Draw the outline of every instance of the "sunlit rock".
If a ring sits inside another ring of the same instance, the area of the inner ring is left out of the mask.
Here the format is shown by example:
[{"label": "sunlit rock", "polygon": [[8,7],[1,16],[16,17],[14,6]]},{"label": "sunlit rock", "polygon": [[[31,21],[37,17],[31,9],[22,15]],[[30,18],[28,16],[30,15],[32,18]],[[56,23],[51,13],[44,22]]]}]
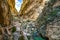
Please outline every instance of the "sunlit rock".
[{"label": "sunlit rock", "polygon": [[11,14],[15,16],[16,15],[18,15],[18,13],[15,7],[15,0],[7,0],[10,8]]},{"label": "sunlit rock", "polygon": [[3,0],[0,0],[0,23],[3,27],[4,24],[5,26],[11,24],[9,23],[10,21],[10,8],[8,4],[7,0],[1,1]]},{"label": "sunlit rock", "polygon": [[41,13],[44,7],[45,7],[45,3],[49,2],[46,0],[23,0],[23,1],[20,12],[19,12],[22,17],[23,15],[23,19],[28,19],[34,21],[36,20]]}]

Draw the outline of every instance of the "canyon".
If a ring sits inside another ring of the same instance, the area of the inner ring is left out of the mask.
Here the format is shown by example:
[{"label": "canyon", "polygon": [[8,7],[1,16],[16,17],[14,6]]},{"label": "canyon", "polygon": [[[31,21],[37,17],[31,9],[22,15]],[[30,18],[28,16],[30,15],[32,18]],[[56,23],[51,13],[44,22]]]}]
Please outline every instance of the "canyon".
[{"label": "canyon", "polygon": [[[15,7],[15,0],[0,0],[0,40],[4,40],[5,39],[1,39],[6,37],[4,37],[5,33],[4,35],[5,31],[6,33],[5,28],[7,31],[6,35],[7,33],[8,37],[7,35],[8,39],[5,40],[14,40],[11,38],[11,37],[13,33],[12,33],[11,29],[13,29],[10,27],[14,26],[13,27],[15,26],[18,31],[22,30],[26,31],[27,29],[27,32],[31,33],[32,31],[30,30],[36,31],[34,30],[38,30],[39,34],[40,32],[45,38],[45,36],[49,38],[49,40],[60,40],[60,0],[23,0],[23,2],[21,6],[20,10],[18,13]],[[15,32],[19,33],[17,31]],[[19,30],[19,28],[20,28],[20,29]],[[25,30],[25,28],[26,28],[26,29]],[[15,29],[14,28],[14,30],[15,30]],[[20,34],[18,34],[18,35],[19,35]]]}]

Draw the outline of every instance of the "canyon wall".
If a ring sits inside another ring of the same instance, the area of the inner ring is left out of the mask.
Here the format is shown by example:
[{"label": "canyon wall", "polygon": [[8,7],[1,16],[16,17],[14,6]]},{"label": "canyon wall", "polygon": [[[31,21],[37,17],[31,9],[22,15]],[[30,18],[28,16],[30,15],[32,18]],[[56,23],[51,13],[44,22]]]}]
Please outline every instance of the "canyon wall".
[{"label": "canyon wall", "polygon": [[10,14],[10,8],[8,3],[7,0],[0,0],[0,23],[2,26],[5,25],[9,25],[10,20],[10,16],[9,18]]},{"label": "canyon wall", "polygon": [[59,37],[60,33],[59,35],[60,31],[59,33],[60,29],[60,15],[59,17],[60,13],[60,0],[50,0],[47,5],[42,11],[42,15],[41,15],[36,19],[38,20],[37,23],[38,23],[40,28],[40,32],[44,35],[44,34],[49,37],[49,40],[60,40],[60,35]]},{"label": "canyon wall", "polygon": [[15,8],[15,0],[0,0],[0,23],[2,26],[5,25],[9,25],[11,20],[11,16],[12,17],[11,15],[16,15],[18,14],[17,10]]},{"label": "canyon wall", "polygon": [[59,33],[60,29],[60,0],[23,0],[23,5],[22,3],[21,9],[19,13],[20,13],[20,17],[22,17],[24,21],[31,20],[28,22],[34,21],[31,23],[36,23],[33,25],[38,25],[34,27],[38,27],[39,32],[44,36],[50,37],[49,38],[49,40],[60,40],[60,33],[59,35],[60,31]]},{"label": "canyon wall", "polygon": [[15,0],[7,0],[10,7],[11,14],[14,15],[18,15],[18,13],[15,7]]},{"label": "canyon wall", "polygon": [[23,14],[23,18],[35,21],[39,15],[42,11],[42,10],[45,6],[45,3],[49,1],[46,0],[23,0],[23,2],[20,12],[19,12],[22,17]]},{"label": "canyon wall", "polygon": [[15,7],[15,0],[0,0],[0,40],[12,40],[11,35],[10,26],[11,28],[10,24],[11,26],[11,21],[13,21],[12,18],[13,20],[13,16],[17,16],[18,13]]}]

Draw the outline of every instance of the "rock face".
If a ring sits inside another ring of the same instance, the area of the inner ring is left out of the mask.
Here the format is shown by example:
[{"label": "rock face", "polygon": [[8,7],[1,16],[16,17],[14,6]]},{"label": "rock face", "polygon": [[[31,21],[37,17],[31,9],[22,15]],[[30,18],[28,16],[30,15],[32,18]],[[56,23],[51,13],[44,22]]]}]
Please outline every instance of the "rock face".
[{"label": "rock face", "polygon": [[18,13],[15,7],[15,0],[7,0],[10,7],[11,14],[15,16],[15,15],[19,14]]},{"label": "rock face", "polygon": [[[49,38],[49,40],[60,40],[60,35],[59,37],[60,33],[59,35],[60,31],[59,33],[60,29],[60,15],[59,17],[60,13],[60,4],[59,6],[60,2],[59,0],[53,0],[49,1],[48,5],[44,8],[42,12],[42,16],[40,15],[37,20],[38,20],[38,24],[40,25],[40,31],[43,35],[45,31],[46,34],[44,35],[47,35]],[[41,16],[41,17],[40,18],[40,16]]]},{"label": "rock face", "polygon": [[9,27],[12,27],[10,26],[11,24],[12,19],[11,21],[12,17],[13,16],[14,16],[18,14],[17,10],[15,8],[15,0],[0,0],[0,40],[11,40],[10,35],[11,37],[10,33],[11,35],[11,30],[10,32]]},{"label": "rock face", "polygon": [[60,0],[23,0],[23,3],[20,11],[20,15],[23,19],[24,20],[29,20],[37,22],[33,25],[39,24],[38,25],[38,29],[40,30],[40,34],[41,32],[43,36],[48,36],[49,38],[49,40],[60,40],[60,31],[59,33],[60,29]]},{"label": "rock face", "polygon": [[10,10],[7,0],[2,1],[4,0],[0,0],[0,24],[3,25],[9,25],[10,19]]},{"label": "rock face", "polygon": [[0,24],[3,25],[9,25],[11,20],[10,21],[11,17],[12,13],[13,14],[17,15],[18,13],[16,9],[15,8],[15,0],[3,0],[5,1],[1,0],[0,1]]},{"label": "rock face", "polygon": [[2,32],[6,32],[4,30],[6,29],[3,27],[8,27],[6,26],[10,25],[11,19],[10,21],[11,16],[10,18],[11,14],[9,13],[11,13],[9,5],[7,1],[8,0],[0,0],[0,40],[4,40],[3,36],[1,35],[5,33]]},{"label": "rock face", "polygon": [[60,40],[60,15],[59,17],[60,13],[60,1],[56,1],[53,6],[52,9],[51,13],[52,12],[53,12],[52,15],[54,13],[53,17],[51,19],[53,18],[53,21],[49,22],[47,25],[47,33],[50,38],[50,40]]},{"label": "rock face", "polygon": [[41,13],[43,8],[45,7],[45,3],[49,1],[46,0],[23,0],[23,2],[20,12],[21,17],[23,15],[24,18],[27,19],[34,21],[38,18],[39,14]]}]

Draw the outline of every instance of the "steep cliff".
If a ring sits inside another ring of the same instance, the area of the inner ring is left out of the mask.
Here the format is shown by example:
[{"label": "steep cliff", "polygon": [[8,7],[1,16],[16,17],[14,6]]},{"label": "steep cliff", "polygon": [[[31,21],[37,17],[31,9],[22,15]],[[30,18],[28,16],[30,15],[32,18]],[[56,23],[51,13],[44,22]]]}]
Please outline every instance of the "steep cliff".
[{"label": "steep cliff", "polygon": [[[40,33],[44,36],[50,37],[49,38],[49,40],[60,40],[60,35],[59,37],[60,33],[59,35],[60,31],[59,33],[60,29],[60,0],[23,0],[23,3],[21,7],[20,13],[20,17],[22,17],[24,21],[25,19],[27,21],[28,19],[30,23],[32,21],[31,25],[32,23],[36,23],[33,25],[38,25],[34,27],[37,27]],[[28,24],[29,23],[25,24],[28,25]]]},{"label": "steep cliff", "polygon": [[10,7],[11,14],[13,15],[17,15],[18,13],[15,7],[15,0],[7,0]]},{"label": "steep cliff", "polygon": [[10,27],[11,23],[13,17],[11,16],[14,16],[18,14],[17,10],[15,8],[15,0],[0,0],[0,40],[11,40],[13,39],[9,37],[11,37],[11,33],[10,29],[11,25]]},{"label": "steep cliff", "polygon": [[[6,31],[4,31],[7,27],[8,25],[8,28],[11,22],[11,14],[10,7],[7,1],[8,0],[0,0],[0,40],[6,40],[2,37],[6,37],[4,35]],[[6,28],[5,29],[5,27],[6,27]]]},{"label": "steep cliff", "polygon": [[5,1],[1,0],[0,1],[0,16],[1,14],[0,20],[0,24],[3,25],[4,24],[5,25],[9,25],[11,20],[11,16],[12,17],[11,15],[16,15],[18,14],[17,10],[15,8],[15,0],[3,0]]},{"label": "steep cliff", "polygon": [[9,25],[10,19],[10,8],[8,4],[7,0],[2,1],[4,0],[0,0],[0,23],[2,26],[5,25]]},{"label": "steep cliff", "polygon": [[[35,21],[39,15],[42,11],[42,10],[45,6],[45,3],[49,1],[45,0],[23,0],[23,2],[20,12],[21,17],[22,15],[25,19],[29,18],[28,19]],[[23,16],[23,15],[24,15],[25,16]]]},{"label": "steep cliff", "polygon": [[40,15],[37,19],[37,23],[38,23],[40,27],[40,31],[42,34],[46,34],[49,38],[49,40],[60,40],[60,35],[59,37],[60,33],[59,35],[60,31],[59,33],[60,29],[59,31],[60,27],[60,15],[59,17],[60,13],[60,4],[59,6],[60,2],[59,0],[50,0],[47,4],[47,5],[42,11],[42,15]]}]

